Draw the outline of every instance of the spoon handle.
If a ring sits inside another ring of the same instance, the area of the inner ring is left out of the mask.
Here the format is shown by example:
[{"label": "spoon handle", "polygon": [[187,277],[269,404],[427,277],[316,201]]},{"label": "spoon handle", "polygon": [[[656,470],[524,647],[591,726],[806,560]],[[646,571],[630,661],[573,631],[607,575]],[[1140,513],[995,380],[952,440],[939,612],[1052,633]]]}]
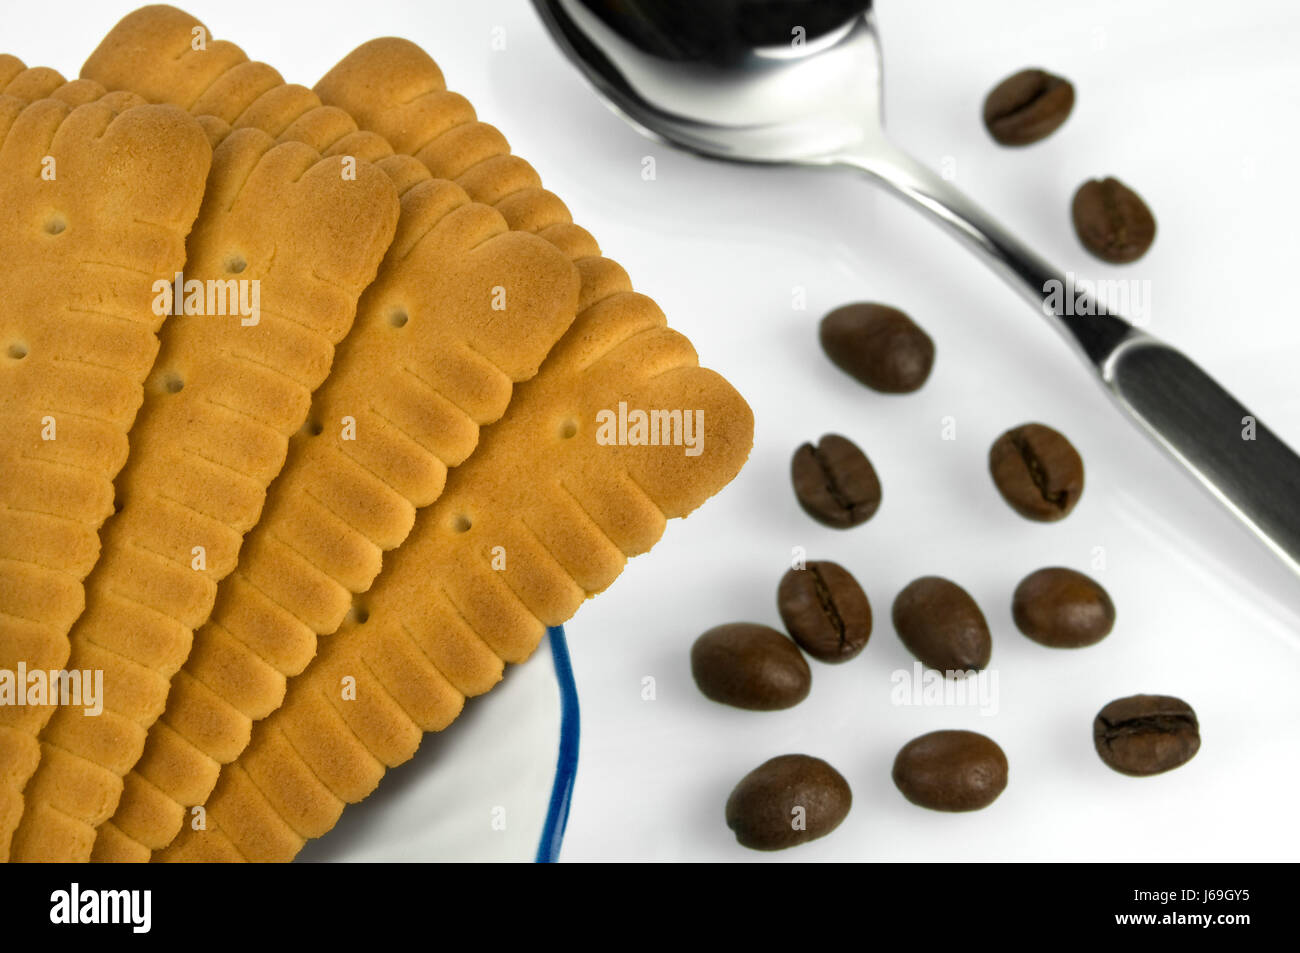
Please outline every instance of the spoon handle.
[{"label": "spoon handle", "polygon": [[1235,398],[1185,355],[1101,307],[1011,234],[951,184],[909,156],[883,144],[836,157],[835,164],[858,169],[927,212],[980,253],[982,258],[1038,310],[1050,318],[1093,368],[1119,407],[1295,572],[1300,575],[1300,457]]},{"label": "spoon handle", "polygon": [[1073,292],[1060,273],[946,180],[911,157],[885,145],[836,157],[835,163],[863,171],[883,185],[924,210],[980,253],[984,260],[1037,309],[1041,310],[1096,369],[1101,370],[1110,354],[1124,341],[1139,332],[1127,321],[1094,306],[1082,306],[1077,295],[1070,294],[1074,307],[1065,308],[1066,291]]}]

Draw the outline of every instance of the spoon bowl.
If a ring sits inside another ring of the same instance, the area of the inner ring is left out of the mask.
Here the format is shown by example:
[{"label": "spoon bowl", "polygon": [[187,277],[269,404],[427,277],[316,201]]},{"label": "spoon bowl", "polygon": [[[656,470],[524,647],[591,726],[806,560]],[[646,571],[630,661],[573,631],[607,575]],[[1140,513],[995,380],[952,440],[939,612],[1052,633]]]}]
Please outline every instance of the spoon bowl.
[{"label": "spoon bowl", "polygon": [[733,161],[767,163],[823,163],[871,137],[881,137],[881,73],[880,50],[869,0],[838,6],[858,9],[814,37],[790,15],[766,22],[763,32],[747,34],[719,19],[664,15],[674,5],[616,4],[575,0],[537,0],[536,6],[548,28],[612,108],[644,134],[701,155]]}]

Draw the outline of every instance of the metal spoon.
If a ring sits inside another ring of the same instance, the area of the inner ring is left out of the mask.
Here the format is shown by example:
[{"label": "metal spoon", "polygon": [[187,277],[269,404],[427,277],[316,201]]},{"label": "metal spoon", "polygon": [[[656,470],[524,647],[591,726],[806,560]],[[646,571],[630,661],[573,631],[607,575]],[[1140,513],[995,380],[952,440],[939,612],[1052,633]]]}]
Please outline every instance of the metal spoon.
[{"label": "metal spoon", "polygon": [[1122,410],[1296,572],[1300,574],[1300,458],[1248,410],[1186,356],[1077,293],[1068,280],[941,177],[892,145],[883,130],[881,54],[870,0],[832,0],[767,6],[738,0],[532,0],[556,42],[613,109],[644,134],[707,157],[740,162],[809,167],[846,167],[859,170],[920,208],[957,235],[1066,336]]}]

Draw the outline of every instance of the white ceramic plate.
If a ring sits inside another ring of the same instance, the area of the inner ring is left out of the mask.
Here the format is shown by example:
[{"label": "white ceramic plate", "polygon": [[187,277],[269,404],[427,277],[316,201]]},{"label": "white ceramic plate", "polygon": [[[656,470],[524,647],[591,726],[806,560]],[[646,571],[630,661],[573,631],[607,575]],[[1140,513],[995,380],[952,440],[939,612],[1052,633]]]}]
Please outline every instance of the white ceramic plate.
[{"label": "white ceramic plate", "polygon": [[461,716],[444,732],[427,736],[414,759],[387,773],[378,790],[363,802],[349,806],[333,832],[309,844],[297,859],[308,862],[532,861],[551,862],[558,859],[576,769],[579,725],[578,705],[563,629],[556,627],[526,664],[508,667],[502,683],[486,696],[470,700]]}]

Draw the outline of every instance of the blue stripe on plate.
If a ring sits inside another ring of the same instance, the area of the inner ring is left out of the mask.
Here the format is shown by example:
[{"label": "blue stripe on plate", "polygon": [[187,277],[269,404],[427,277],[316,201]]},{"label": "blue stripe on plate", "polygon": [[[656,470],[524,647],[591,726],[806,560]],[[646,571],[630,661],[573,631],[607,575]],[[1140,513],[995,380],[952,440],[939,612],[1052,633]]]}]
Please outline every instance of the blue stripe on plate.
[{"label": "blue stripe on plate", "polygon": [[558,861],[568,816],[577,769],[580,723],[578,698],[563,626],[548,628],[548,637],[561,700],[561,714],[560,737],[556,771],[547,815],[536,857],[537,863],[553,863]]}]

